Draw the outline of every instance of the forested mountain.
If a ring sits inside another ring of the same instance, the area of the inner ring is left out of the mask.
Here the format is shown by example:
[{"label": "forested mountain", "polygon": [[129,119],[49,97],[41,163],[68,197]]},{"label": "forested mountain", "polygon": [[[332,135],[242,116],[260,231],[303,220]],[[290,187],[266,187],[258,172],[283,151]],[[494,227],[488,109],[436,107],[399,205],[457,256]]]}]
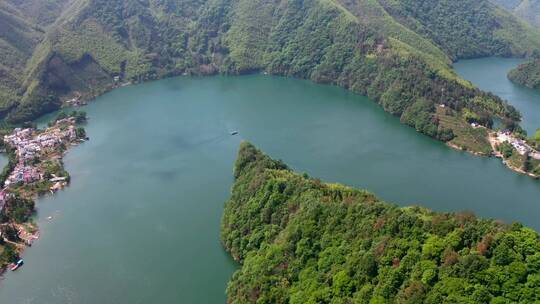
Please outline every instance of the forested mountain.
[{"label": "forested mountain", "polygon": [[492,2],[508,10],[513,10],[523,1],[521,0],[492,0]]},{"label": "forested mountain", "polygon": [[538,233],[519,224],[509,225],[490,220],[482,220],[469,213],[437,213],[418,207],[401,208],[381,201],[371,193],[335,184],[326,184],[317,179],[291,172],[284,163],[270,159],[250,144],[242,143],[234,171],[235,179],[230,200],[226,203],[222,224],[222,238],[225,248],[243,265],[233,276],[227,290],[228,303],[289,303],[293,304],[316,303],[425,303],[429,304],[450,303],[537,303],[540,299],[540,242]]},{"label": "forested mountain", "polygon": [[[180,74],[248,73],[258,71],[309,79],[341,86],[374,99],[388,111],[421,132],[443,140],[449,140],[459,135],[453,124],[440,125],[435,105],[443,103],[449,106],[447,113],[461,124],[464,108],[480,122],[489,126],[492,116],[499,116],[510,122],[519,120],[519,113],[495,96],[481,92],[453,72],[449,64],[455,59],[490,55],[527,56],[540,48],[540,33],[486,0],[389,1],[385,0],[170,0],[56,0],[48,3],[62,12],[42,17],[26,7],[39,7],[39,0],[9,0],[8,5],[15,13],[24,10],[21,19],[28,24],[28,30],[18,36],[30,37],[24,51],[18,49],[16,68],[2,73],[2,106],[9,122],[20,122],[33,118],[60,105],[62,101],[75,96],[91,98],[122,82],[134,82]],[[6,21],[12,24],[19,19]]]},{"label": "forested mountain", "polygon": [[0,113],[5,115],[7,111],[21,98],[18,95],[23,92],[18,91],[21,83],[20,76],[24,73],[24,69],[26,62],[32,55],[33,50],[39,42],[43,34],[40,30],[25,20],[21,13],[16,9],[4,2],[0,2],[0,106],[1,104]]},{"label": "forested mountain", "polygon": [[60,16],[63,11],[72,0],[3,0],[4,5],[8,5],[15,9],[26,19],[38,26],[42,27],[46,27],[52,24]]},{"label": "forested mountain", "polygon": [[495,3],[511,11],[516,15],[526,20],[533,25],[540,28],[540,0],[491,0]]},{"label": "forested mountain", "polygon": [[[540,0],[491,0],[495,3],[514,13],[515,15],[520,17],[537,27],[540,28]],[[512,70],[508,75],[509,79],[516,83],[535,89],[540,88],[540,63],[537,59],[523,64]],[[540,53],[534,57],[540,58]]]},{"label": "forested mountain", "polygon": [[511,71],[508,75],[509,79],[519,84],[535,89],[540,89],[540,60],[533,60],[535,61],[528,62],[520,65],[516,68]]},{"label": "forested mountain", "polygon": [[[26,65],[31,58],[36,47],[44,40],[46,29],[49,26],[58,18],[68,0],[53,0],[49,1],[33,0],[6,0],[0,2],[0,117],[5,116],[9,111],[13,110],[22,99],[25,93],[26,89],[23,84],[26,72]],[[58,106],[58,102],[51,107],[46,107],[42,110],[53,109]],[[41,103],[46,104],[46,100],[40,100]]]}]

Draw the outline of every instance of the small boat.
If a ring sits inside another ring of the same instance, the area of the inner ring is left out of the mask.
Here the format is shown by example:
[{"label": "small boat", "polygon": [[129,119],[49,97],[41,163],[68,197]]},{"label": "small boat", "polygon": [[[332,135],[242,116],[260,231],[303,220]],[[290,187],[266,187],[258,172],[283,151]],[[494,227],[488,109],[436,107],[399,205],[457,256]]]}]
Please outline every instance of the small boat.
[{"label": "small boat", "polygon": [[22,259],[20,259],[11,267],[11,271],[15,271],[23,265],[24,263]]},{"label": "small boat", "polygon": [[231,136],[237,135],[239,132],[237,131],[234,131],[230,132]]}]

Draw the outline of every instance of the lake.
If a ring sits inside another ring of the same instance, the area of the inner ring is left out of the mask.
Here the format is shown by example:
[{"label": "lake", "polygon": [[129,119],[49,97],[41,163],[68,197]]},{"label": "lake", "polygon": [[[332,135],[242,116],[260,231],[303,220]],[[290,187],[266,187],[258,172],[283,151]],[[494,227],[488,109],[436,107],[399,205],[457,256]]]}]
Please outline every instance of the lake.
[{"label": "lake", "polygon": [[[41,238],[24,253],[25,266],[15,273],[8,273],[0,288],[0,303],[224,303],[227,282],[237,266],[223,250],[219,240],[220,217],[232,183],[232,168],[241,140],[249,140],[273,157],[281,159],[297,170],[326,180],[368,189],[386,200],[403,205],[418,204],[441,211],[471,210],[481,216],[501,219],[507,222],[519,221],[540,230],[540,182],[510,171],[498,159],[478,157],[452,149],[405,126],[368,99],[335,87],[317,85],[307,81],[259,75],[241,77],[172,78],[119,89],[102,96],[85,108],[89,117],[87,132],[92,140],[70,150],[65,159],[65,164],[72,177],[72,183],[66,190],[39,200],[37,221],[41,230]],[[230,132],[238,130],[239,134],[231,137]]]},{"label": "lake", "polygon": [[535,90],[519,85],[512,83],[507,77],[508,72],[526,60],[521,59],[511,58],[498,58],[493,57],[489,58],[466,60],[460,61],[454,64],[454,68],[460,76],[472,82],[478,87],[483,90],[491,92],[506,100],[517,108],[522,114],[522,126],[531,136],[540,126],[540,90]]}]

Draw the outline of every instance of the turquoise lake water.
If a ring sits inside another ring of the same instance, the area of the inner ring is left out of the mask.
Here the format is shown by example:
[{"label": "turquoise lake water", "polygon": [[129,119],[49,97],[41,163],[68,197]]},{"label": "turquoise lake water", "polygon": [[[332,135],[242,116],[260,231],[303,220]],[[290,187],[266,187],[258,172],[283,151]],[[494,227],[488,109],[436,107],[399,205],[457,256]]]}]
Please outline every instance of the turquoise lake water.
[{"label": "turquoise lake water", "polygon": [[[405,126],[368,99],[338,88],[313,84],[307,81],[259,75],[240,77],[172,78],[119,89],[102,96],[85,108],[89,117],[87,132],[92,140],[70,150],[65,159],[65,164],[72,177],[72,183],[65,191],[39,200],[37,220],[42,237],[24,253],[25,266],[15,273],[8,273],[0,286],[0,303],[224,303],[227,282],[237,266],[223,250],[219,241],[220,217],[232,183],[232,168],[240,141],[249,140],[275,158],[280,158],[297,170],[325,180],[368,189],[384,199],[402,205],[418,204],[441,211],[471,210],[481,216],[501,219],[507,222],[519,221],[540,230],[540,182],[510,171],[498,159],[478,157],[454,150]],[[229,134],[234,130],[240,131],[236,137]]]}]

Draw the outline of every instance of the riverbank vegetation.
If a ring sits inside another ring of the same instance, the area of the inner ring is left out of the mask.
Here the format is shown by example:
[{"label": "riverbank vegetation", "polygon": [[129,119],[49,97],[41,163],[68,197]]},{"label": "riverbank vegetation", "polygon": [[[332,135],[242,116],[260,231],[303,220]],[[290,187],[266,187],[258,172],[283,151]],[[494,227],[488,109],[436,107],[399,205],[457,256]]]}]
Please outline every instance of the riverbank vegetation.
[{"label": "riverbank vegetation", "polygon": [[[469,151],[483,155],[492,155],[492,148],[488,139],[488,131],[486,128],[478,127],[473,127],[466,116],[467,115],[461,115],[455,111],[446,107],[439,107],[436,112],[436,116],[439,121],[440,128],[452,130],[452,137],[447,142],[450,146]],[[472,122],[476,122],[474,119]]]},{"label": "riverbank vegetation", "polygon": [[537,178],[540,178],[540,159],[536,159],[532,157],[528,154],[520,154],[514,146],[507,142],[504,142],[495,147],[500,154],[504,161],[506,165],[514,170],[524,174],[528,174]]},{"label": "riverbank vegetation", "polygon": [[75,119],[75,123],[79,124],[86,123],[87,121],[87,113],[84,111],[77,111],[75,110],[68,114],[67,112],[63,111],[59,112],[54,120],[48,123],[49,128],[55,124],[55,123],[59,121],[70,117]]},{"label": "riverbank vegetation", "polygon": [[294,173],[282,162],[273,160],[248,143],[242,143],[234,171],[235,181],[230,199],[225,205],[221,234],[224,247],[243,265],[233,276],[227,289],[228,303],[533,303],[538,300],[540,271],[540,242],[538,233],[519,224],[506,225],[498,221],[479,219],[469,212],[453,213],[437,213],[418,207],[401,207],[383,202],[370,193],[340,185],[324,183],[317,179]]},{"label": "riverbank vegetation", "polygon": [[510,80],[518,84],[534,89],[540,89],[540,59],[522,64],[517,67],[509,72],[508,77]]}]

